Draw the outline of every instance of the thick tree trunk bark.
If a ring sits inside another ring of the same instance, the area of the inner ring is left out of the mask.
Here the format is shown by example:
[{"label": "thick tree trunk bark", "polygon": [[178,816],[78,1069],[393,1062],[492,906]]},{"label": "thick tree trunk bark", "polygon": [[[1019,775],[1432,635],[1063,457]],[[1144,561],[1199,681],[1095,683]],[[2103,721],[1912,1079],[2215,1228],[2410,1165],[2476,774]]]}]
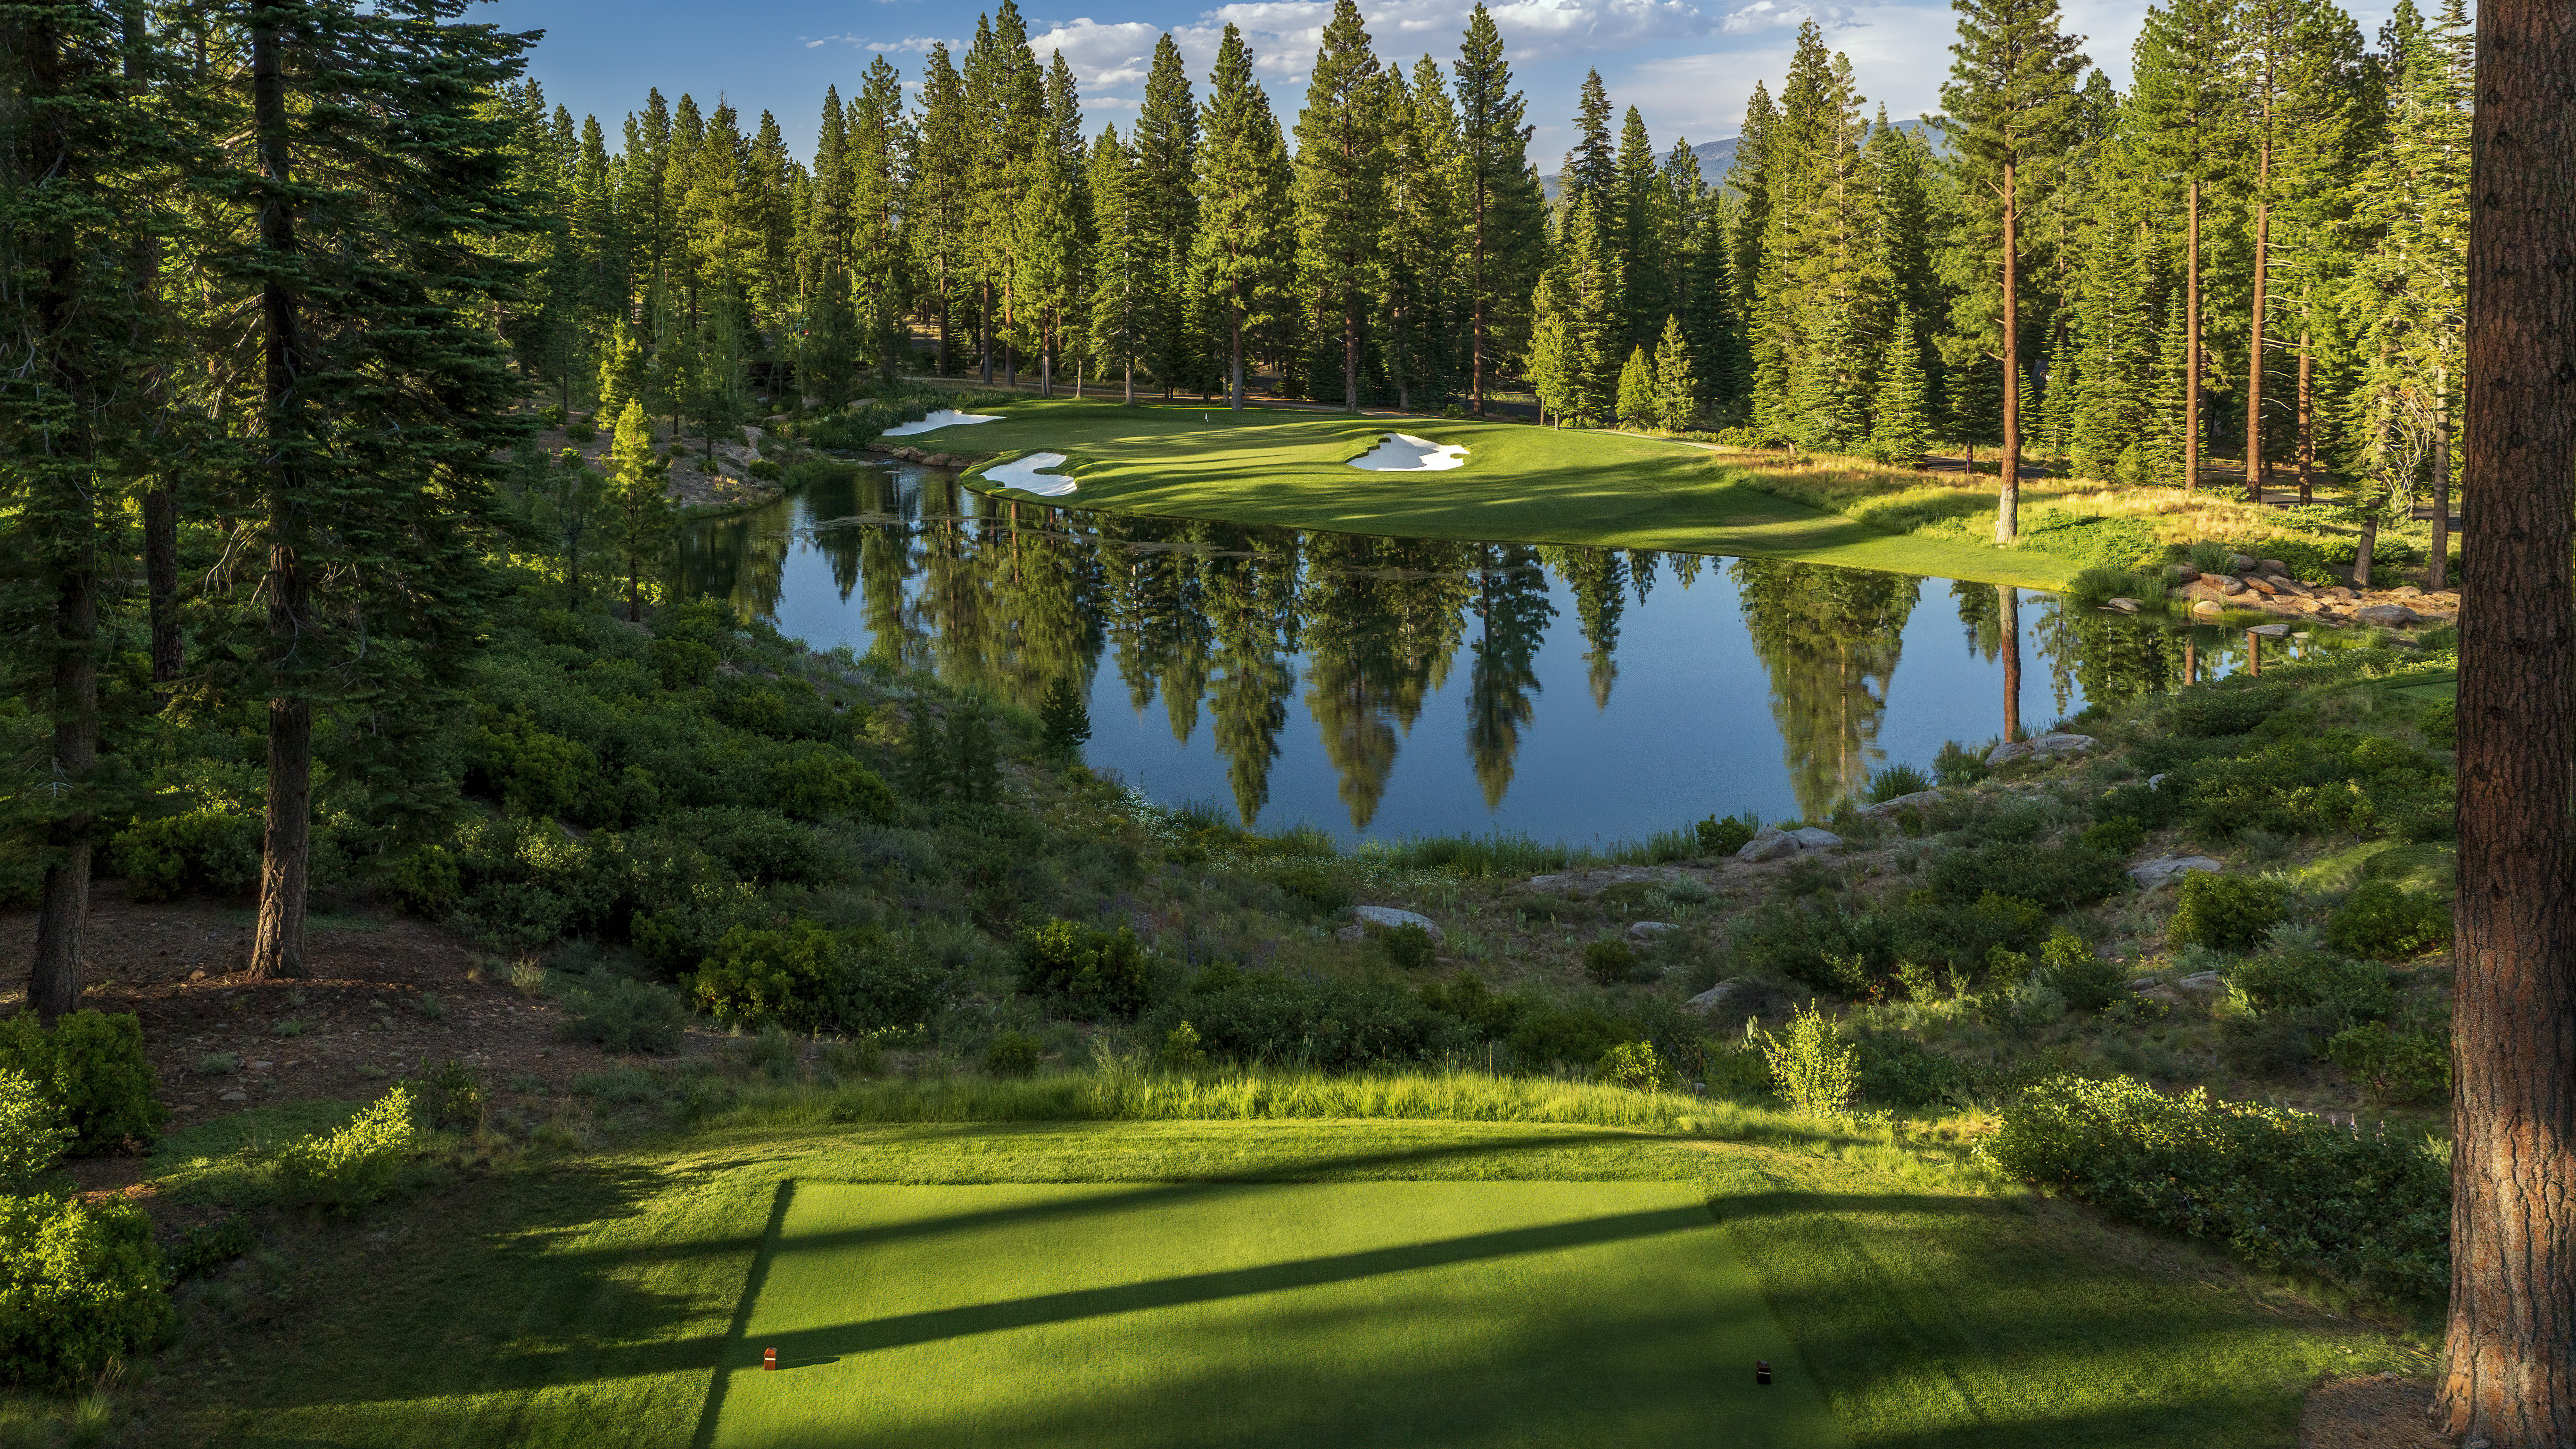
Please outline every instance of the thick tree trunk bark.
[{"label": "thick tree trunk bark", "polygon": [[178,613],[177,502],[174,490],[164,477],[162,485],[144,493],[142,508],[152,677],[156,685],[167,686],[176,682],[184,667],[183,643]]},{"label": "thick tree trunk bark", "polygon": [[1243,383],[1244,371],[1242,325],[1243,311],[1238,303],[1229,307],[1229,394],[1231,411],[1239,415],[1244,410]]},{"label": "thick tree trunk bark", "polygon": [[[2254,233],[2254,261],[2251,308],[2251,332],[2247,370],[2245,467],[2250,500],[2262,503],[2265,463],[2261,430],[2262,389],[2265,341],[2268,246],[2268,199],[2258,201]],[[2263,173],[2268,179],[2269,143],[2267,138],[2264,147]]]},{"label": "thick tree trunk bark", "polygon": [[2182,486],[2188,491],[2196,489],[2200,474],[2202,371],[2200,300],[2200,191],[2197,177],[2187,183],[2186,335],[2182,456]]},{"label": "thick tree trunk bark", "polygon": [[1357,386],[1359,346],[1357,309],[1347,299],[1343,310],[1344,332],[1344,376],[1346,409],[1355,416],[1360,410]]},{"label": "thick tree trunk bark", "polygon": [[2465,508],[2480,526],[2465,535],[2464,569],[2475,581],[2461,617],[2458,796],[2459,886],[2456,909],[2451,1300],[2437,1417],[2443,1430],[2510,1449],[2576,1444],[2576,1035],[2576,607],[2571,607],[2570,549],[2576,542],[2576,133],[2576,11],[2561,0],[2487,0],[2478,6],[2467,279]]},{"label": "thick tree trunk bark", "polygon": [[2002,204],[2002,331],[2001,364],[2003,369],[2002,448],[1999,469],[1998,515],[1994,540],[2000,545],[2013,543],[2017,537],[2019,465],[2021,452],[2019,367],[2017,234],[2018,226],[2015,166],[2008,160],[2003,169]]},{"label": "thick tree trunk bark", "polygon": [[298,649],[306,627],[307,599],[302,553],[308,527],[299,479],[302,403],[298,396],[302,359],[297,301],[283,279],[297,248],[292,207],[283,196],[292,183],[282,56],[276,32],[263,24],[252,31],[254,122],[261,170],[272,191],[259,213],[261,249],[271,270],[261,295],[267,440],[272,457],[265,523],[269,533],[267,674],[270,691],[266,816],[257,916],[248,973],[251,977],[300,976],[310,838],[311,705],[304,693]]},{"label": "thick tree trunk bark", "polygon": [[[75,808],[48,823],[48,863],[41,880],[36,942],[28,1001],[47,1025],[78,1006],[96,818],[87,804],[96,767],[100,727],[99,706],[97,556],[94,529],[84,528],[84,538],[48,581],[53,599],[53,659],[50,707],[54,717],[51,784],[67,792]],[[68,517],[57,526],[81,526]]]},{"label": "thick tree trunk bark", "polygon": [[1126,363],[1124,371],[1124,401],[1126,405],[1133,406],[1135,402],[1134,371],[1133,360],[1131,356]]}]

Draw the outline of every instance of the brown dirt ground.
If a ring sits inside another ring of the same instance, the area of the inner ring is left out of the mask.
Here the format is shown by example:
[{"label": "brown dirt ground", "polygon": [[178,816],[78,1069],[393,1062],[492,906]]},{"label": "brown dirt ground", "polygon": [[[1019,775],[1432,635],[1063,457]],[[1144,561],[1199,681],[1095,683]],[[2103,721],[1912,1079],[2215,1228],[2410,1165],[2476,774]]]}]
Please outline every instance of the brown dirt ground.
[{"label": "brown dirt ground", "polygon": [[[367,1099],[382,1094],[389,1079],[452,1059],[465,1063],[492,1091],[560,1092],[574,1076],[620,1060],[596,1048],[559,1039],[560,1011],[513,989],[507,964],[482,954],[454,932],[393,914],[318,915],[308,929],[305,978],[254,982],[240,975],[250,940],[251,912],[243,906],[196,900],[146,904],[127,901],[121,882],[99,882],[87,928],[85,1007],[137,1014],[174,1130],[252,1106],[311,1099]],[[73,1164],[75,1179],[91,1190],[120,1190],[140,1176],[139,1159],[110,1157]],[[0,914],[0,942],[14,959],[26,960],[33,947],[33,914]],[[0,987],[0,1016],[16,1010],[24,1000],[24,979]],[[228,1053],[239,1063],[230,1073],[200,1072],[201,1060]]]},{"label": "brown dirt ground", "polygon": [[2307,1396],[2300,1429],[2300,1449],[2449,1449],[2453,1441],[2433,1429],[2428,1416],[2434,1393],[2431,1383],[2384,1373],[2325,1382]]}]

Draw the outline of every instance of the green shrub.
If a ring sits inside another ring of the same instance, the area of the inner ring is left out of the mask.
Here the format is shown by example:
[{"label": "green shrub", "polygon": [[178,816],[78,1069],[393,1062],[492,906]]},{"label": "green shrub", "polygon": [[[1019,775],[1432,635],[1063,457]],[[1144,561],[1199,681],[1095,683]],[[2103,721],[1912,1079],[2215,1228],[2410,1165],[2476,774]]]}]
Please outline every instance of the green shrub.
[{"label": "green shrub", "polygon": [[1967,1095],[1971,1083],[1962,1063],[1905,1033],[1881,1031],[1859,1041],[1859,1096],[1880,1106],[1911,1111],[1958,1103]]},{"label": "green shrub", "polygon": [[407,913],[429,919],[437,919],[457,904],[463,893],[463,875],[455,855],[444,846],[432,843],[384,857],[377,865],[377,879]]},{"label": "green shrub", "polygon": [[2192,739],[2216,738],[2242,734],[2273,718],[2290,700],[2288,689],[2263,685],[2229,683],[2187,688],[2176,695],[2172,706],[2172,727],[2179,736]]},{"label": "green shrub", "polygon": [[1907,795],[1932,790],[1936,783],[1934,777],[1921,768],[1908,764],[1899,763],[1890,765],[1872,773],[1868,778],[1867,798],[1870,803],[1881,803]]},{"label": "green shrub", "polygon": [[2419,722],[2420,728],[2428,745],[2438,748],[2449,748],[2457,744],[2456,700],[2446,699],[2436,701],[2426,708]]},{"label": "green shrub", "polygon": [[2145,842],[2147,831],[2136,820],[2123,816],[2111,816],[2097,821],[2084,832],[2082,843],[2087,850],[2108,856],[2125,858],[2135,853]]},{"label": "green shrub", "polygon": [[1987,777],[1989,770],[1985,763],[1985,751],[1954,741],[1945,741],[1933,761],[1933,772],[1940,785],[1951,787],[1962,787],[1975,784]]},{"label": "green shrub", "polygon": [[1146,951],[1129,926],[1106,931],[1059,918],[1021,933],[1018,948],[1021,990],[1057,1001],[1070,1015],[1082,1019],[1132,1019],[1146,1007],[1150,988]]},{"label": "green shrub", "polygon": [[1937,859],[1926,875],[1927,887],[1948,900],[1969,901],[1990,894],[2027,901],[2049,912],[2097,903],[2131,884],[2120,858],[2081,846],[2037,849],[2007,840],[1949,852]]},{"label": "green shrub", "polygon": [[2133,1078],[2099,1081],[2061,1075],[2033,1084],[2005,1108],[2001,1127],[1979,1146],[1979,1154],[2009,1175],[2090,1203],[2114,1217],[2215,1242],[2260,1265],[2312,1272],[2363,1290],[2403,1299],[2434,1300],[2447,1284],[2449,1205],[2447,1157],[2408,1137],[2339,1127],[2302,1113],[2210,1099],[2202,1088],[2170,1097]]},{"label": "green shrub", "polygon": [[1421,970],[1433,964],[1436,958],[1434,943],[1427,929],[1416,923],[1405,923],[1377,932],[1377,945],[1391,965],[1408,972]]},{"label": "green shrub", "polygon": [[1199,1033],[1189,1021],[1184,1020],[1166,1033],[1156,1058],[1156,1065],[1164,1070],[1183,1071],[1197,1068],[1206,1064],[1208,1055]]},{"label": "green shrub", "polygon": [[1672,1074],[1659,1056],[1651,1042],[1640,1040],[1613,1045],[1603,1053],[1594,1068],[1593,1079],[1598,1082],[1635,1091],[1652,1091],[1666,1089],[1673,1081]]},{"label": "green shrub", "polygon": [[157,1078],[145,1055],[139,1019],[130,1012],[112,1015],[92,1009],[64,1014],[48,1032],[31,1012],[0,1020],[0,1067],[26,1075],[74,1134],[71,1151],[77,1156],[151,1145],[169,1114],[157,1098]]},{"label": "green shrub", "polygon": [[2169,924],[2169,939],[2176,945],[2198,944],[2216,950],[2240,953],[2255,948],[2286,918],[2287,888],[2281,882],[2253,877],[2197,872],[2185,875],[2180,886],[2180,904]]},{"label": "green shrub", "polygon": [[92,1385],[111,1363],[138,1357],[162,1340],[172,1321],[161,1255],[154,1245],[150,1220],[139,1207],[114,1196],[93,1203],[48,1195],[0,1196],[0,1383],[49,1392],[70,1392]]},{"label": "green shrub", "polygon": [[1754,1036],[1780,1092],[1795,1110],[1815,1116],[1837,1117],[1849,1114],[1861,1088],[1859,1050],[1840,1036],[1838,1029],[1812,1002],[1796,1013],[1785,1031],[1777,1035],[1756,1029]]},{"label": "green shrub", "polygon": [[1771,1092],[1774,1087],[1768,1064],[1758,1049],[1740,1046],[1715,1047],[1706,1052],[1703,1064],[1705,1072],[1704,1086],[1710,1096],[1737,1099],[1753,1098]]},{"label": "green shrub", "polygon": [[2449,903],[2434,897],[2410,894],[2390,882],[2373,880],[2360,884],[2330,916],[2326,928],[2327,944],[2344,955],[2395,962],[2449,947],[2452,937],[2452,915]]},{"label": "green shrub", "polygon": [[2382,1104],[2439,1100],[2448,1095],[2451,1082],[2451,1054],[2447,1031],[2393,1032],[2385,1022],[2371,1021],[2345,1029],[2327,1042],[2324,1055]]},{"label": "green shrub", "polygon": [[1033,1073],[1040,1062],[1042,1047],[1038,1039],[1030,1034],[1016,1031],[1006,1031],[995,1037],[988,1045],[983,1057],[983,1068],[987,1074],[997,1077],[1026,1077]]},{"label": "green shrub", "polygon": [[1337,878],[1323,869],[1312,865],[1297,865],[1280,870],[1273,879],[1285,895],[1321,915],[1330,915],[1348,907],[1352,902],[1351,892]]},{"label": "green shrub", "polygon": [[1758,817],[1747,813],[1718,817],[1713,815],[1698,822],[1694,828],[1699,853],[1704,856],[1731,856],[1751,840],[1760,829]]},{"label": "green shrub", "polygon": [[[1221,966],[1204,971],[1184,998],[1169,1005],[1143,1033],[1147,1040],[1167,1035],[1185,1016],[1210,1056],[1242,1063],[1267,1063],[1343,1071],[1382,1064],[1424,1064],[1470,1048],[1479,1038],[1462,1020],[1425,1002],[1437,987],[1418,995],[1399,986],[1330,978],[1301,978],[1268,973],[1247,973]],[[1598,1053],[1597,1047],[1582,1059],[1587,1065]]]},{"label": "green shrub", "polygon": [[654,640],[648,649],[648,658],[666,690],[681,690],[704,688],[712,684],[720,658],[715,648],[695,640],[666,637]]},{"label": "green shrub", "polygon": [[30,1190],[41,1176],[50,1171],[74,1139],[74,1133],[62,1123],[61,1112],[22,1071],[0,1068],[0,1194]]},{"label": "green shrub", "polygon": [[130,898],[140,901],[163,901],[198,892],[240,896],[256,884],[262,849],[262,816],[218,804],[156,819],[139,820],[111,838],[108,854],[112,870],[126,881]]},{"label": "green shrub", "polygon": [[411,1092],[398,1085],[335,1132],[305,1136],[278,1150],[272,1164],[283,1201],[293,1205],[309,1205],[331,1214],[349,1215],[375,1203],[391,1190],[411,1156],[416,1140]]},{"label": "green shrub", "polygon": [[892,788],[874,771],[842,751],[820,747],[783,761],[772,769],[770,798],[789,816],[811,821],[840,817],[854,817],[882,824],[900,819],[900,807]]},{"label": "green shrub", "polygon": [[1596,984],[1606,986],[1624,984],[1636,978],[1639,964],[1635,951],[1625,942],[1616,940],[1600,940],[1586,944],[1583,955],[1583,967],[1585,976]]},{"label": "green shrub", "polygon": [[255,1242],[249,1219],[236,1213],[214,1221],[196,1224],[183,1232],[167,1254],[165,1272],[172,1284],[207,1277],[248,1252]]},{"label": "green shrub", "polygon": [[2049,937],[2041,951],[2041,968],[2045,982],[2061,995],[2069,1008],[2088,1013],[2100,1012],[2128,994],[2127,974],[2118,963],[2100,958],[2081,938],[2062,930]]},{"label": "green shrub", "polygon": [[2127,597],[2149,605],[2159,604],[2165,598],[2165,589],[2160,575],[2109,565],[2095,565],[2081,570],[2070,583],[2067,593],[2068,600],[2077,607],[2085,609],[2098,608],[2114,597]]},{"label": "green shrub", "polygon": [[687,1007],[676,993],[651,983],[614,975],[598,977],[565,989],[560,1000],[568,1015],[562,1030],[567,1039],[593,1043],[611,1052],[665,1054],[678,1049],[688,1017]]},{"label": "green shrub", "polygon": [[414,1095],[420,1119],[433,1128],[471,1128],[480,1124],[487,1093],[471,1070],[453,1058],[433,1068],[424,1056],[417,1075],[399,1084]]},{"label": "green shrub", "polygon": [[2320,1007],[2344,1023],[2385,1016],[2395,1002],[2387,967],[2374,963],[2346,960],[2326,952],[2290,947],[2250,957],[2227,969],[2228,983],[2256,1013],[2297,1012]]},{"label": "green shrub", "polygon": [[1078,681],[1070,675],[1059,675],[1050,682],[1038,712],[1041,746],[1052,757],[1064,763],[1079,759],[1082,747],[1093,735],[1086,700]]},{"label": "green shrub", "polygon": [[1530,1006],[1518,1013],[1507,1042],[1517,1063],[1526,1070],[1557,1066],[1582,1067],[1597,1063],[1602,1054],[1619,1043],[1642,1039],[1644,1035],[1634,1024],[1604,1012],[1581,1007]]}]

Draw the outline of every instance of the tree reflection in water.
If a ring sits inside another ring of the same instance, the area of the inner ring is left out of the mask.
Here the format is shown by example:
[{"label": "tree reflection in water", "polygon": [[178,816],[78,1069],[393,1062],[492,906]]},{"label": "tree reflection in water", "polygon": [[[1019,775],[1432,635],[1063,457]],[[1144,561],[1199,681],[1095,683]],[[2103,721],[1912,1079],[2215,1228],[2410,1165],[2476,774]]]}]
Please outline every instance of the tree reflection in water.
[{"label": "tree reflection in water", "polygon": [[[1388,538],[1078,511],[984,498],[937,470],[856,464],[830,470],[787,500],[685,529],[674,582],[684,594],[723,598],[745,617],[780,616],[790,560],[800,549],[822,555],[851,643],[891,672],[922,672],[1032,708],[1059,677],[1104,701],[1094,682],[1105,663],[1140,720],[1159,702],[1171,737],[1184,744],[1206,734],[1243,822],[1259,822],[1272,801],[1272,774],[1297,713],[1310,722],[1354,832],[1379,819],[1400,755],[1466,655],[1462,687],[1448,696],[1476,792],[1498,818],[1534,735],[1599,752],[1599,730],[1542,728],[1542,677],[1551,636],[1570,621],[1590,705],[1558,704],[1610,722],[1623,635],[1662,616],[1699,621],[1694,632],[1653,631],[1642,688],[1660,702],[1675,670],[1760,671],[1792,799],[1814,819],[1867,788],[1921,579],[1785,561],[1742,559],[1711,575],[1702,556],[1574,547]],[[2171,688],[2180,681],[2184,634],[1978,584],[1951,587],[1968,645],[1914,689],[1938,689],[1943,668],[1991,679],[1998,657],[2018,663],[2019,624],[2027,624],[2062,714],[2076,702]],[[1659,580],[1687,591],[1707,578],[1734,594],[1745,642],[1706,637],[1706,611],[1646,604]],[[1714,746],[1731,762],[1746,742],[1672,737],[1618,741],[1623,766],[1644,771]],[[2196,636],[2203,677],[2226,671],[2240,652],[2214,629]],[[1675,797],[1672,824],[1730,801]],[[1982,733],[2000,735],[2003,716],[1979,705]]]}]

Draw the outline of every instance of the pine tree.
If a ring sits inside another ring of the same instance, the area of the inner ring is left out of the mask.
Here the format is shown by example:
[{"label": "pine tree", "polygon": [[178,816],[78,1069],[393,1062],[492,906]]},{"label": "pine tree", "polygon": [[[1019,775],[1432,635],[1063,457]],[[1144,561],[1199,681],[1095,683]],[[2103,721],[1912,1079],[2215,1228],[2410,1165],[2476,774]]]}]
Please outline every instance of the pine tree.
[{"label": "pine tree", "polygon": [[2202,216],[2211,189],[2233,179],[2239,135],[2235,81],[2240,37],[2234,20],[2236,0],[2175,0],[2168,6],[2150,8],[2135,53],[2135,88],[2126,107],[2158,194],[2170,194],[2168,178],[2179,179],[2186,231],[2181,306],[2184,354],[2194,362],[2180,370],[2178,482],[2186,489],[2196,488],[2200,478],[2205,379],[2202,305],[2203,273]]},{"label": "pine tree", "polygon": [[915,132],[920,139],[906,177],[909,224],[904,227],[913,263],[934,312],[937,329],[935,370],[943,376],[952,372],[954,313],[970,284],[969,230],[972,216],[976,121],[969,110],[964,84],[943,43],[933,43],[926,57]]},{"label": "pine tree", "polygon": [[1388,81],[1373,51],[1355,0],[1337,0],[1310,74],[1306,103],[1297,124],[1296,209],[1300,272],[1320,353],[1338,355],[1344,408],[1357,413],[1366,323],[1375,313],[1382,286],[1382,232],[1387,204]]},{"label": "pine tree", "polygon": [[1616,387],[1617,420],[1622,427],[1643,428],[1656,426],[1662,410],[1659,397],[1657,361],[1640,346],[1632,349],[1618,376]]},{"label": "pine tree", "polygon": [[1159,303],[1150,321],[1143,353],[1166,398],[1182,385],[1195,385],[1206,375],[1205,349],[1196,323],[1204,308],[1191,280],[1198,255],[1200,116],[1177,44],[1167,32],[1157,42],[1138,119],[1134,145],[1143,231],[1157,246],[1156,278],[1150,294]]},{"label": "pine tree", "polygon": [[1525,101],[1513,86],[1501,39],[1482,0],[1478,1],[1469,19],[1456,69],[1461,163],[1461,206],[1465,230],[1464,282],[1469,306],[1467,356],[1473,411],[1483,417],[1488,382],[1522,333],[1520,299],[1530,295],[1543,248],[1542,207],[1525,153],[1532,129],[1524,123]]},{"label": "pine tree", "polygon": [[1993,259],[1997,309],[1991,325],[2003,386],[2001,409],[2002,444],[1996,541],[2010,544],[2017,536],[2024,360],[2020,304],[2024,211],[2042,199],[2073,139],[2076,80],[2088,63],[2076,48],[2080,41],[2062,32],[2056,0],[1952,0],[1961,18],[1950,81],[1944,86],[1945,127],[1980,245]]},{"label": "pine tree", "polygon": [[1089,268],[1092,279],[1088,324],[1093,346],[1104,368],[1117,366],[1123,379],[1125,403],[1134,404],[1134,365],[1148,345],[1153,325],[1163,314],[1160,239],[1148,232],[1144,172],[1111,126],[1092,148],[1089,190],[1093,206],[1095,237]]},{"label": "pine tree", "polygon": [[1697,420],[1704,394],[1694,364],[1692,348],[1678,317],[1668,317],[1655,354],[1656,369],[1654,414],[1662,429],[1677,433],[1691,430]]},{"label": "pine tree", "polygon": [[1231,407],[1242,409],[1246,332],[1269,326],[1280,311],[1292,278],[1286,254],[1297,230],[1283,139],[1253,72],[1253,56],[1231,24],[1221,38],[1197,148],[1199,168],[1196,288],[1224,308],[1228,353],[1227,386]]},{"label": "pine tree", "polygon": [[[235,616],[254,664],[244,683],[268,701],[268,793],[257,921],[247,969],[253,977],[301,973],[317,705],[361,715],[382,746],[420,730],[476,633],[477,542],[488,519],[492,458],[520,428],[508,411],[514,385],[478,317],[516,284],[512,267],[459,241],[467,234],[507,236],[522,223],[506,170],[507,118],[487,111],[481,99],[512,76],[526,38],[483,26],[314,0],[268,6],[249,15],[251,171],[223,178],[259,222],[226,259],[234,275],[253,280],[265,374],[257,415],[258,460],[244,472],[233,558],[266,557],[256,617]],[[445,225],[383,226],[381,209],[394,206]]]},{"label": "pine tree", "polygon": [[629,400],[615,420],[607,501],[615,526],[615,539],[626,584],[627,616],[630,621],[642,620],[642,584],[648,573],[658,568],[676,533],[676,516],[667,496],[667,468],[655,452],[651,424],[639,401]]},{"label": "pine tree", "polygon": [[1871,453],[1882,463],[1918,468],[1929,448],[1930,419],[1921,364],[1921,349],[1911,308],[1899,302],[1881,366],[1870,436]]},{"label": "pine tree", "polygon": [[1664,320],[1674,312],[1677,300],[1672,269],[1680,247],[1677,232],[1680,216],[1676,200],[1655,155],[1641,114],[1633,105],[1626,111],[1617,158],[1621,216],[1618,239],[1623,259],[1622,333],[1632,347],[1653,347]]},{"label": "pine tree", "polygon": [[1399,409],[1409,409],[1451,394],[1460,343],[1457,326],[1460,247],[1460,141],[1458,119],[1437,63],[1425,56],[1416,63],[1411,86],[1391,70],[1389,213],[1385,228],[1384,267],[1387,300],[1384,357]]},{"label": "pine tree", "polygon": [[[1065,152],[1058,127],[1051,125],[1043,144],[1037,147],[1026,172],[1013,222],[1019,233],[1014,249],[1013,294],[1025,336],[1038,353],[1041,397],[1053,397],[1053,361],[1065,344],[1064,325],[1079,305],[1085,229],[1076,158]],[[1069,113],[1072,127],[1079,127],[1078,108],[1072,100],[1072,79],[1057,51],[1049,88],[1056,95],[1056,108]]]},{"label": "pine tree", "polygon": [[127,550],[126,499],[176,461],[164,455],[161,376],[181,360],[168,319],[155,304],[159,251],[179,228],[172,184],[203,161],[186,107],[156,104],[151,85],[167,80],[165,58],[141,15],[59,0],[25,0],[0,17],[0,62],[9,77],[0,126],[0,328],[9,339],[0,390],[0,533],[8,542],[10,586],[0,605],[12,645],[0,674],[46,731],[43,778],[22,783],[15,802],[41,871],[26,1003],[46,1025],[77,1006],[95,848],[131,805],[117,736],[130,734],[149,694],[101,689],[102,667],[115,658],[116,560]]},{"label": "pine tree", "polygon": [[1542,275],[1533,296],[1533,320],[1525,368],[1526,377],[1541,408],[1542,420],[1564,426],[1574,400],[1576,368],[1567,316],[1567,302],[1557,270],[1551,269]]},{"label": "pine tree", "polygon": [[890,381],[898,371],[898,358],[908,344],[907,314],[913,309],[912,245],[901,222],[911,205],[903,182],[908,158],[919,141],[904,111],[900,76],[881,54],[873,59],[847,109],[849,239],[845,250],[857,340],[883,377]]},{"label": "pine tree", "polygon": [[617,319],[601,360],[597,389],[599,400],[597,419],[610,422],[621,413],[626,402],[642,397],[646,389],[646,359],[643,344],[635,329],[622,316]]}]

